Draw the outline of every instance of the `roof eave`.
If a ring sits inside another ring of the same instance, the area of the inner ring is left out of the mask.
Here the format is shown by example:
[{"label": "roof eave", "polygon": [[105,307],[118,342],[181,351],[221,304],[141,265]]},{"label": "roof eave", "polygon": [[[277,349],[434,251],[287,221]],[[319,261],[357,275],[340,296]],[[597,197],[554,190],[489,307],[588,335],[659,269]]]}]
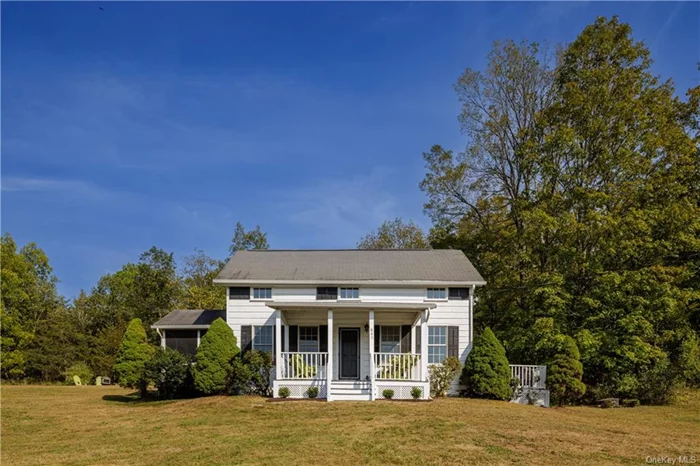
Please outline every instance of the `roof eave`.
[{"label": "roof eave", "polygon": [[217,278],[212,281],[216,285],[251,285],[258,284],[281,285],[324,285],[328,284],[347,285],[382,286],[392,285],[395,286],[436,286],[457,287],[484,286],[487,282],[482,280],[478,281],[456,281],[434,280],[299,280],[239,279],[227,279]]},{"label": "roof eave", "polygon": [[200,325],[202,324],[194,325],[188,325],[184,324],[178,325],[166,325],[168,324],[160,325],[157,323],[151,325],[151,328],[156,329],[194,329],[208,329],[211,325]]}]

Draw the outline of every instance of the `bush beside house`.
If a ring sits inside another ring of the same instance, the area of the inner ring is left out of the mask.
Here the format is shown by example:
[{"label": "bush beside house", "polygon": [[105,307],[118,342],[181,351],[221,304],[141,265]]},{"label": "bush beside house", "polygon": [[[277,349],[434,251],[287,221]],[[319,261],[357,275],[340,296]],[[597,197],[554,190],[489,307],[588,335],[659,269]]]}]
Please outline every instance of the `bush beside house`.
[{"label": "bush beside house", "polygon": [[511,385],[511,374],[505,350],[488,326],[480,335],[475,338],[472,349],[467,358],[460,379],[461,384],[465,387],[464,394],[469,397],[503,400],[511,400],[513,392]]},{"label": "bush beside house", "polygon": [[142,397],[146,395],[148,386],[148,381],[145,375],[145,365],[151,358],[156,348],[148,344],[147,336],[141,320],[137,318],[130,322],[125,332],[124,337],[119,350],[114,370],[120,386],[128,388],[140,389],[139,390]]},{"label": "bush beside house", "polygon": [[272,364],[271,353],[251,350],[244,354],[234,357],[231,363],[230,388],[232,394],[255,394],[263,396],[272,396],[271,380]]},{"label": "bush beside house", "polygon": [[167,348],[157,349],[150,362],[149,360],[145,366],[146,378],[156,386],[159,399],[170,399],[182,396],[185,392],[190,369],[190,361],[186,356],[175,350]]},{"label": "bush beside house", "polygon": [[204,394],[222,394],[228,389],[232,359],[240,353],[233,331],[223,319],[217,318],[210,326],[209,330],[201,340],[200,344],[196,351],[195,364],[192,369],[194,382],[196,389]]},{"label": "bush beside house", "polygon": [[455,379],[459,373],[461,368],[461,364],[458,358],[454,357],[447,357],[442,364],[437,364],[429,366],[429,374],[431,397],[444,397]]}]

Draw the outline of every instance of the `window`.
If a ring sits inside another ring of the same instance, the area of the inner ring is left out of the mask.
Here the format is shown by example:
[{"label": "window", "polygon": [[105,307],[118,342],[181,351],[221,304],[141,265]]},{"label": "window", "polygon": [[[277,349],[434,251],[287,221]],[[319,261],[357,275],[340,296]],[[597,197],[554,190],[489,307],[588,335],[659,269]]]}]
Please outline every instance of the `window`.
[{"label": "window", "polygon": [[446,289],[444,288],[428,288],[427,291],[427,299],[430,300],[442,300],[446,299]]},{"label": "window", "polygon": [[317,287],[317,291],[316,300],[336,300],[338,296],[338,287]]},{"label": "window", "polygon": [[447,356],[447,327],[428,327],[428,364],[438,363],[442,363]]},{"label": "window", "polygon": [[192,356],[196,353],[197,345],[197,330],[165,330],[165,339],[167,347],[181,352],[181,353]]},{"label": "window", "polygon": [[241,299],[250,300],[250,287],[229,287],[229,299]]},{"label": "window", "polygon": [[400,326],[380,326],[380,352],[385,353],[400,353],[400,341],[401,337]]},{"label": "window", "polygon": [[299,341],[298,348],[300,352],[319,352],[319,331],[318,327],[299,327]]},{"label": "window", "polygon": [[359,299],[359,288],[340,288],[340,299]]},{"label": "window", "polygon": [[449,288],[449,299],[452,300],[467,300],[469,297],[469,288],[451,288],[453,287]]},{"label": "window", "polygon": [[253,299],[262,300],[270,300],[272,297],[272,289],[270,288],[253,288]]},{"label": "window", "polygon": [[273,353],[274,343],[274,326],[254,326],[253,329],[254,334],[252,344],[253,349],[259,351],[263,351]]}]

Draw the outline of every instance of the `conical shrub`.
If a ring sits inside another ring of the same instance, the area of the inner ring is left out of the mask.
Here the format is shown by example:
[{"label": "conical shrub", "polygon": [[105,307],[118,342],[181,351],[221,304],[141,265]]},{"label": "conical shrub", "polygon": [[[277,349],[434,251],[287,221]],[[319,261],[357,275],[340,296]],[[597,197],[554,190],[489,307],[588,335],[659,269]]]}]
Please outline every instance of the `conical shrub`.
[{"label": "conical shrub", "polygon": [[509,365],[504,349],[490,328],[486,328],[474,341],[472,349],[467,357],[459,382],[464,386],[464,395],[471,397],[501,400],[508,400],[512,399],[511,377]]}]

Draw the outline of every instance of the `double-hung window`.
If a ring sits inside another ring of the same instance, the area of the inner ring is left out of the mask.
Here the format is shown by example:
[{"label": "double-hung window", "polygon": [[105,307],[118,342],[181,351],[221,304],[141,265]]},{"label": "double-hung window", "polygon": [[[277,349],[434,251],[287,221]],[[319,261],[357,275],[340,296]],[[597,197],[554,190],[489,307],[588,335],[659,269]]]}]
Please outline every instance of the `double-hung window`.
[{"label": "double-hung window", "polygon": [[340,299],[355,300],[359,299],[359,288],[344,288],[342,287],[338,290],[340,291],[339,295]]},{"label": "double-hung window", "polygon": [[254,334],[253,337],[252,346],[254,350],[268,352],[273,353],[274,343],[274,326],[254,326],[253,329]]},{"label": "double-hung window", "polygon": [[447,356],[447,327],[438,327],[430,326],[428,329],[428,363],[430,364],[443,362]]},{"label": "double-hung window", "polygon": [[400,353],[400,345],[401,335],[400,326],[380,326],[380,352],[385,353]]},{"label": "double-hung window", "polygon": [[271,300],[272,298],[272,289],[270,288],[253,288],[253,299],[258,300]]},{"label": "double-hung window", "polygon": [[319,352],[319,328],[314,326],[315,327],[299,327],[299,338],[298,347],[300,352]]},{"label": "double-hung window", "polygon": [[427,299],[430,300],[444,300],[447,298],[446,289],[444,288],[428,288],[427,291]]}]

